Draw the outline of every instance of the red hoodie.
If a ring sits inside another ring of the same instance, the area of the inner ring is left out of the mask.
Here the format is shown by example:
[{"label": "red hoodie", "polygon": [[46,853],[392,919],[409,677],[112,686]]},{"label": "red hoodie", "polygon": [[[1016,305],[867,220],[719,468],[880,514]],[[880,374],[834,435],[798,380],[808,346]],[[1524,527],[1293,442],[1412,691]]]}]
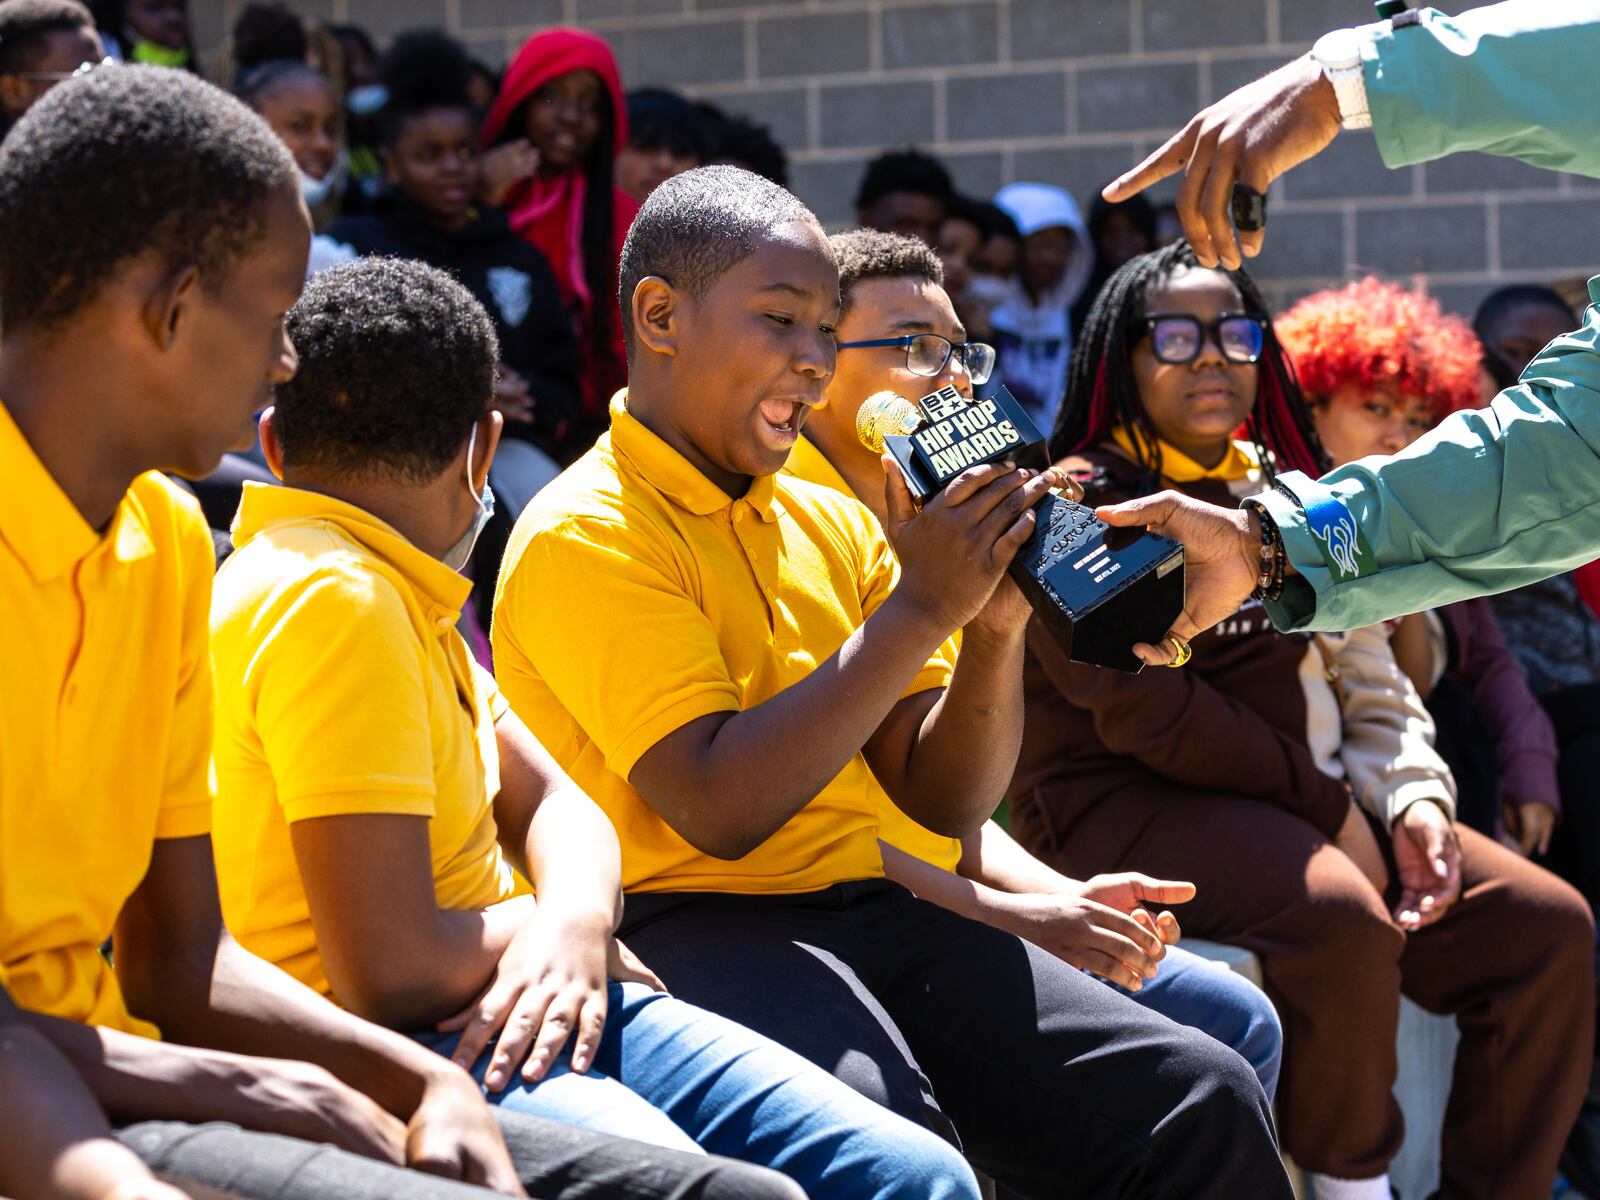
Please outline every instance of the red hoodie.
[{"label": "red hoodie", "polygon": [[[553,180],[537,176],[517,185],[503,203],[513,229],[545,255],[555,275],[584,350],[583,405],[585,414],[604,420],[612,393],[626,384],[626,357],[616,297],[616,270],[625,238],[639,205],[619,190],[612,189],[612,265],[603,286],[593,287],[583,268],[582,223],[588,180],[583,170],[576,168]],[[592,70],[604,84],[612,107],[613,155],[626,141],[626,108],[616,61],[605,40],[579,29],[557,28],[531,36],[508,66],[501,87],[484,123],[483,142],[487,147],[497,142],[516,110],[545,83],[578,70]],[[609,346],[597,350],[590,335],[596,303],[610,305]]]}]

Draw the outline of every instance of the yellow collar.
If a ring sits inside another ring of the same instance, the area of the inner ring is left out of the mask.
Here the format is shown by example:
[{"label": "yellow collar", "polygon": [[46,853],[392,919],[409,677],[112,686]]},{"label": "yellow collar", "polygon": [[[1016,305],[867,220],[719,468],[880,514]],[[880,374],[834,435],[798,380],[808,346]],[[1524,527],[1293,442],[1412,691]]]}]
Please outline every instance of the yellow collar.
[{"label": "yellow collar", "polygon": [[854,496],[853,492],[846,480],[814,443],[802,436],[797,441],[781,473],[836,490],[847,496]]},{"label": "yellow collar", "polygon": [[[1246,478],[1259,469],[1259,462],[1253,448],[1246,443],[1236,440],[1230,441],[1228,450],[1221,462],[1211,468],[1204,467],[1162,438],[1159,442],[1162,476],[1176,485],[1210,479],[1231,482]],[[1153,456],[1147,451],[1141,453],[1139,447],[1148,445],[1143,435],[1129,430],[1123,425],[1112,429],[1112,440],[1137,463]]]},{"label": "yellow collar", "polygon": [[627,407],[628,390],[624,387],[611,400],[609,440],[613,453],[626,460],[645,481],[675,504],[695,515],[705,516],[740,503],[747,504],[767,522],[775,521],[779,511],[775,498],[775,476],[755,476],[746,495],[735,501],[677,451],[631,414]]},{"label": "yellow collar", "polygon": [[413,544],[396,529],[359,507],[313,491],[248,482],[244,486],[240,507],[231,528],[236,547],[241,550],[254,538],[283,526],[329,523],[398,572],[420,595],[448,613],[458,613],[470,593],[472,582]]},{"label": "yellow collar", "polygon": [[0,538],[9,544],[37,583],[45,583],[58,577],[108,541],[118,560],[129,563],[154,552],[141,503],[131,492],[122,497],[104,536],[92,529],[34,451],[4,405],[0,403]]}]

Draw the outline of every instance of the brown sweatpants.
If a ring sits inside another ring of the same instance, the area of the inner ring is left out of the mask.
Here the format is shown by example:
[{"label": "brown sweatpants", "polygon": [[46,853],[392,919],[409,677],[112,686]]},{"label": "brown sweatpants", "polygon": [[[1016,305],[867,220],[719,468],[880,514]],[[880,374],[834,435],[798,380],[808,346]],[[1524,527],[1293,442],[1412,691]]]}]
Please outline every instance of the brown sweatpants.
[{"label": "brown sweatpants", "polygon": [[1285,1057],[1278,1095],[1281,1141],[1303,1169],[1344,1178],[1368,1178],[1384,1172],[1403,1139],[1403,1120],[1392,1094],[1399,995],[1405,994],[1429,1012],[1455,1015],[1461,1035],[1444,1129],[1440,1197],[1491,1200],[1545,1200],[1550,1194],[1559,1155],[1587,1088],[1594,1040],[1593,924],[1587,905],[1572,887],[1472,830],[1457,826],[1463,849],[1463,895],[1440,922],[1408,937],[1391,920],[1389,906],[1350,859],[1306,821],[1261,802],[1194,792],[1129,789],[1084,807],[1066,783],[1036,790],[1014,803],[1012,834],[1059,871],[1081,878],[1102,871],[1131,870],[1197,884],[1197,898],[1178,911],[1185,933],[1247,948],[1257,955],[1285,1030]]}]

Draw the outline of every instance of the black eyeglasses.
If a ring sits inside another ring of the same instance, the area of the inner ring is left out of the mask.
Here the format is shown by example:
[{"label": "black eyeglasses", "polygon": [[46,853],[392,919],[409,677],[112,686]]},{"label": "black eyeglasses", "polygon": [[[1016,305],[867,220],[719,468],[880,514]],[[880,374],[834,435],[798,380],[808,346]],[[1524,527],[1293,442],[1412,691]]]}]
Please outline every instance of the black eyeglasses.
[{"label": "black eyeglasses", "polygon": [[902,347],[906,349],[907,369],[920,376],[935,377],[941,374],[953,355],[963,366],[976,386],[987,382],[995,366],[996,352],[993,346],[980,342],[954,343],[939,334],[923,333],[897,337],[836,344],[836,349]]},{"label": "black eyeglasses", "polygon": [[1196,360],[1208,338],[1218,347],[1226,361],[1239,364],[1251,364],[1258,361],[1264,349],[1266,319],[1260,315],[1244,313],[1224,313],[1208,324],[1189,314],[1154,313],[1145,315],[1137,326],[1141,335],[1149,334],[1153,354],[1157,361],[1169,365],[1186,365]]}]

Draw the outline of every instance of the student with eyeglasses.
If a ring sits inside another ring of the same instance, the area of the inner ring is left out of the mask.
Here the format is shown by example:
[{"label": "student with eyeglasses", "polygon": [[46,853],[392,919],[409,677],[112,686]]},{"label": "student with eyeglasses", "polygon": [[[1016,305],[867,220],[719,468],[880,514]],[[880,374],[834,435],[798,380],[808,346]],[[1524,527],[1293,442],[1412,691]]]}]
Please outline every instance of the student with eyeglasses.
[{"label": "student with eyeglasses", "polygon": [[82,71],[92,69],[105,60],[105,51],[89,9],[77,0],[0,0],[0,137],[52,86]]},{"label": "student with eyeglasses", "polygon": [[[1283,1040],[1271,1002],[1249,982],[1175,946],[1180,928],[1162,906],[1191,899],[1193,885],[1155,879],[1131,871],[1068,879],[1029,854],[993,819],[963,839],[934,834],[888,802],[880,804],[880,841],[885,874],[926,900],[1029,941],[1064,961],[1107,980],[1145,1007],[1208,1033],[1249,1060],[1269,1098],[1276,1089]],[[872,395],[888,389],[913,400],[949,385],[968,398],[989,376],[995,358],[991,346],[966,341],[936,253],[916,238],[862,229],[829,238],[840,268],[839,364],[787,461],[783,473],[858,498],[886,528],[889,518],[881,457],[863,445],[856,432],[857,413]],[[941,656],[953,665],[961,643],[959,630],[941,647]],[[900,335],[852,340],[859,335],[895,331]]]},{"label": "student with eyeglasses", "polygon": [[[1455,819],[1455,781],[1432,745],[1433,722],[1395,658],[1384,624],[1338,634],[1277,634],[1260,599],[1251,599],[1193,642],[1188,668],[1128,675],[1070,663],[1051,638],[1031,629],[1024,677],[1026,728],[1012,795],[1012,834],[1064,875],[1132,868],[1196,884],[1197,896],[1182,910],[1185,931],[1255,952],[1284,1024],[1284,1069],[1277,1107],[1283,1146],[1311,1176],[1319,1200],[1390,1200],[1386,1172],[1405,1132],[1393,1093],[1399,996],[1457,1019],[1461,1034],[1442,1142],[1442,1195],[1529,1198],[1549,1194],[1559,1154],[1589,1079],[1593,933],[1588,911],[1574,889]],[[1084,477],[1090,501],[1106,502],[1167,487],[1213,504],[1249,503],[1290,469],[1317,476],[1330,464],[1259,290],[1243,272],[1201,268],[1187,242],[1132,260],[1106,283],[1084,327],[1049,450]]]}]

